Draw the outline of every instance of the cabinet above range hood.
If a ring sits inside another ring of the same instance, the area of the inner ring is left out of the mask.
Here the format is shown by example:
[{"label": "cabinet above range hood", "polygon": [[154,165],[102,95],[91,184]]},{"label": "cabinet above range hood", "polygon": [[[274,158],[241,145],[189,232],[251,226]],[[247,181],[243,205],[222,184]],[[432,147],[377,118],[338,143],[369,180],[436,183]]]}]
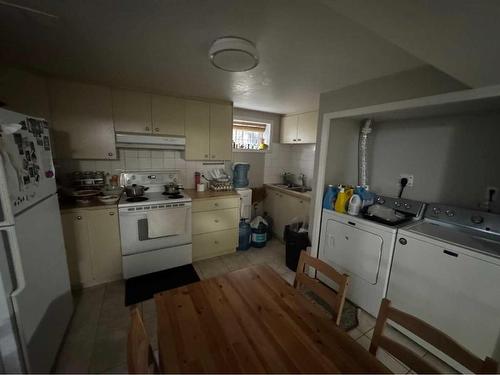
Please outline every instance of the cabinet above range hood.
[{"label": "cabinet above range hood", "polygon": [[150,149],[173,150],[185,150],[185,137],[173,136],[145,135],[139,134],[124,133],[116,132],[116,147],[119,148]]}]

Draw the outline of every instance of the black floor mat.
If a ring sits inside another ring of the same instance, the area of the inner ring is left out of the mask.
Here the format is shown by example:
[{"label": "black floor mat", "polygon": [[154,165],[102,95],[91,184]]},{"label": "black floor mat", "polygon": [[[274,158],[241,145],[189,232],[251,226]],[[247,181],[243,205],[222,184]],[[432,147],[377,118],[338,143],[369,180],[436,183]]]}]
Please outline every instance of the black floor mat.
[{"label": "black floor mat", "polygon": [[200,279],[192,265],[188,264],[179,267],[139,276],[126,280],[125,289],[125,307],[134,304],[153,298],[154,294],[162,291],[171,289],[199,281]]}]

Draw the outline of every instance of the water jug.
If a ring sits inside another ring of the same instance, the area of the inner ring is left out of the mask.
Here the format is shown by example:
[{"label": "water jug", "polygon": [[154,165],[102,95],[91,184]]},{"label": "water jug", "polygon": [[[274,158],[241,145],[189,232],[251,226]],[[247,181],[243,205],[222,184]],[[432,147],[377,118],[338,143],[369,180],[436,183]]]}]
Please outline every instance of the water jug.
[{"label": "water jug", "polygon": [[249,185],[248,176],[248,170],[250,169],[250,165],[247,163],[235,163],[233,166],[233,186],[236,188],[243,188],[248,186]]},{"label": "water jug", "polygon": [[256,248],[260,248],[265,247],[267,240],[267,225],[261,222],[258,226],[257,228],[251,228],[252,233],[251,236],[251,246]]},{"label": "water jug", "polygon": [[323,203],[323,208],[327,209],[332,210],[338,192],[338,188],[333,185],[328,185],[327,189],[324,196]]},{"label": "water jug", "polygon": [[251,228],[249,224],[245,222],[245,219],[241,219],[241,220],[239,224],[239,241],[237,250],[246,250],[250,249],[252,232]]}]

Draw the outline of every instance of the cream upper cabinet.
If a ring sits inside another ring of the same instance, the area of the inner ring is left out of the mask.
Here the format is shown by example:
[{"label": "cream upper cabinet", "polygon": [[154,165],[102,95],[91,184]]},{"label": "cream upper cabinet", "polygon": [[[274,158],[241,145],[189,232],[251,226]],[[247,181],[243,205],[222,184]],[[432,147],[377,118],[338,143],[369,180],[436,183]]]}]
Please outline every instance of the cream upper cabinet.
[{"label": "cream upper cabinet", "polygon": [[295,143],[297,138],[298,115],[294,115],[292,116],[288,116],[282,117],[280,131],[280,143]]},{"label": "cream upper cabinet", "polygon": [[152,126],[153,134],[184,136],[185,134],[185,100],[178,98],[168,96],[152,95]]},{"label": "cream upper cabinet", "polygon": [[210,103],[210,160],[232,160],[232,133],[233,111],[231,104],[218,104]]},{"label": "cream upper cabinet", "polygon": [[297,143],[316,143],[316,136],[318,121],[318,114],[317,110],[312,112],[307,112],[299,115],[298,121],[297,136]]},{"label": "cream upper cabinet", "polygon": [[185,134],[186,138],[185,157],[186,160],[209,160],[210,152],[210,104],[205,102],[186,100],[185,105]]},{"label": "cream upper cabinet", "polygon": [[121,132],[142,133],[151,133],[152,129],[151,112],[151,95],[146,93],[122,90],[118,90],[112,89],[113,115],[115,131]]},{"label": "cream upper cabinet", "polygon": [[318,111],[313,111],[295,115],[285,116],[281,120],[280,139],[280,143],[288,143],[299,144],[316,143],[316,135],[318,119]]},{"label": "cream upper cabinet", "polygon": [[49,84],[49,94],[52,117],[52,131],[55,147],[56,157],[62,159],[116,159],[115,138],[113,124],[111,90],[106,87],[65,81],[53,80]]}]

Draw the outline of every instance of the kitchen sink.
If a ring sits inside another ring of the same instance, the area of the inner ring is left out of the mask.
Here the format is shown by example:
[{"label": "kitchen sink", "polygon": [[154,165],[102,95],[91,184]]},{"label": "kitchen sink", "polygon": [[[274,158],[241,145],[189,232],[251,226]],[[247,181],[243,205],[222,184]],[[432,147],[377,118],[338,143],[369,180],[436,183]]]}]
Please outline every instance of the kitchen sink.
[{"label": "kitchen sink", "polygon": [[312,191],[312,188],[308,187],[301,186],[298,186],[294,187],[288,187],[287,189],[292,191],[304,193],[307,192]]},{"label": "kitchen sink", "polygon": [[298,185],[293,185],[291,186],[283,184],[273,184],[274,186],[288,190],[302,193],[308,192],[313,190],[312,189],[311,187],[300,186]]}]

